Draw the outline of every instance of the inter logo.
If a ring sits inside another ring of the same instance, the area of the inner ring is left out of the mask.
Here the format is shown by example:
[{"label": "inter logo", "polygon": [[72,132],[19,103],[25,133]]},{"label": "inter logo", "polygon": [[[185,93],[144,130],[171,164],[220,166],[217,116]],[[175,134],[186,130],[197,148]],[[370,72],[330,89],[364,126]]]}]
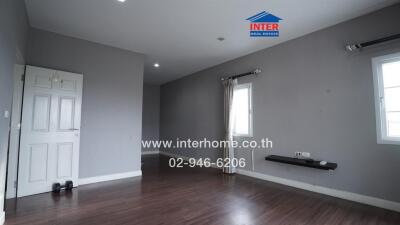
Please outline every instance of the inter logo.
[{"label": "inter logo", "polygon": [[262,12],[246,19],[250,21],[250,37],[278,37],[279,35],[279,21],[283,19],[276,16],[265,11]]}]

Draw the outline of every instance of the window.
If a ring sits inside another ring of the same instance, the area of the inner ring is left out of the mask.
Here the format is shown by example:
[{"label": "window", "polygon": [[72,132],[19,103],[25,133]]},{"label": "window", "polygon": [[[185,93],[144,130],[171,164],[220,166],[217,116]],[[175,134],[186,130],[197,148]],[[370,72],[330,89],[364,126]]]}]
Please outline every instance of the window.
[{"label": "window", "polygon": [[373,65],[374,83],[375,98],[377,131],[378,144],[400,144],[400,53],[374,58],[372,61]]},{"label": "window", "polygon": [[242,84],[237,86],[234,90],[233,99],[232,111],[233,115],[233,135],[236,136],[248,136],[248,137],[252,136],[252,114],[251,91],[252,93],[251,83]]}]

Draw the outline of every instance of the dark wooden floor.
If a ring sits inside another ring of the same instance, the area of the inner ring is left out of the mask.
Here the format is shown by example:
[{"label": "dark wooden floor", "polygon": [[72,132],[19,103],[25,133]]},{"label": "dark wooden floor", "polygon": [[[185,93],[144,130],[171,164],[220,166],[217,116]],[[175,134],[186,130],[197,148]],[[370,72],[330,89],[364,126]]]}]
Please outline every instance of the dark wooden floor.
[{"label": "dark wooden floor", "polygon": [[233,176],[223,175],[218,169],[204,169],[196,168],[174,169],[167,167],[167,157],[144,157],[143,177],[82,186],[76,189],[72,193],[55,196],[50,193],[42,194],[7,202],[6,219],[6,225],[22,224],[83,225],[156,224],[211,224],[220,225],[267,224],[271,225],[280,224],[314,224],[318,225],[327,224],[358,224],[362,225],[379,224],[400,224],[400,214],[382,209],[355,203],[297,189],[238,175]]}]

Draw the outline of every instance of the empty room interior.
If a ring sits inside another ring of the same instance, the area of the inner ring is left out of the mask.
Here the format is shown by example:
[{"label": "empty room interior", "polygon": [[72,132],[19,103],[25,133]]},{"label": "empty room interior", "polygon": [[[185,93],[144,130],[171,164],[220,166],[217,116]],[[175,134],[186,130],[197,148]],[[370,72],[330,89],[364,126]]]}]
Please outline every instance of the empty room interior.
[{"label": "empty room interior", "polygon": [[400,224],[400,0],[251,0],[66,0],[0,0],[0,225],[178,225],[182,224],[239,225],[291,225]]}]

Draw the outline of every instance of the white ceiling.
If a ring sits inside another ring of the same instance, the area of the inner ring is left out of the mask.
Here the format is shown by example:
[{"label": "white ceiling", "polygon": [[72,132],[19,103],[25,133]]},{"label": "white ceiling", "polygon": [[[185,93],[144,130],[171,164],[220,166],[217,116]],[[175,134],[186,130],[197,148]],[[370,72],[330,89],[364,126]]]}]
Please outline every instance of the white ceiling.
[{"label": "white ceiling", "polygon": [[[37,28],[142,53],[146,54],[145,73],[145,83],[161,84],[221,63],[277,44],[367,13],[374,11],[397,2],[397,0],[252,0],[128,0],[123,4],[115,0],[26,0],[26,5],[31,25]],[[267,11],[283,19],[281,23],[281,36],[277,38],[250,38],[248,29],[249,23],[245,19],[262,11]],[[152,66],[155,62],[159,62],[161,66],[157,69]],[[223,43],[216,39],[221,36],[227,39]]]}]

